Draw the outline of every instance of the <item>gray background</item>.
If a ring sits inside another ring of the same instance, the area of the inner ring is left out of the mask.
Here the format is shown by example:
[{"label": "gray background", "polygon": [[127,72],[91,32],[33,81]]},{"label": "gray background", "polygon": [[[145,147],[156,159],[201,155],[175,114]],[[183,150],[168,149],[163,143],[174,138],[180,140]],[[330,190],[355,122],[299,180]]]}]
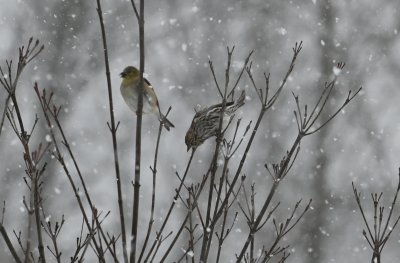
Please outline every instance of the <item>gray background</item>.
[{"label": "gray background", "polygon": [[[270,72],[272,88],[277,88],[287,69],[295,41],[303,41],[303,49],[285,89],[274,108],[265,118],[244,168],[249,184],[255,181],[260,198],[266,193],[271,183],[263,167],[265,163],[277,163],[295,139],[296,127],[292,112],[295,106],[291,91],[299,94],[302,102],[312,103],[317,99],[325,81],[332,77],[332,68],[339,61],[346,61],[346,67],[340,76],[334,98],[329,102],[327,116],[344,100],[348,90],[363,86],[363,92],[323,131],[305,139],[299,157],[290,174],[281,185],[273,202],[283,202],[274,217],[283,220],[298,199],[313,199],[313,208],[282,244],[291,244],[289,262],[365,262],[370,259],[371,253],[361,234],[363,223],[352,194],[351,181],[355,183],[365,195],[370,217],[372,210],[369,191],[385,191],[383,199],[387,212],[396,186],[399,149],[399,97],[400,25],[399,2],[390,0],[358,1],[300,1],[226,0],[212,1],[175,0],[171,1],[145,1],[146,73],[156,90],[163,111],[172,106],[170,118],[177,128],[163,135],[160,150],[156,223],[161,222],[178,182],[174,171],[182,173],[189,157],[183,139],[194,112],[193,108],[218,102],[218,96],[208,66],[209,57],[213,62],[222,84],[226,62],[226,46],[235,45],[232,73],[237,74],[248,52],[254,49],[253,72],[258,85],[263,85],[263,72]],[[66,133],[72,144],[98,209],[112,212],[105,224],[109,231],[118,233],[119,229],[111,139],[106,123],[109,119],[104,62],[99,24],[94,1],[46,1],[2,0],[0,11],[0,64],[5,66],[5,59],[17,59],[17,47],[25,43],[30,36],[40,39],[46,48],[36,61],[28,66],[20,81],[17,93],[22,105],[24,121],[31,124],[39,107],[32,88],[35,80],[43,88],[55,91],[57,103],[63,106],[62,116]],[[131,222],[132,188],[130,183],[133,173],[135,116],[124,103],[119,93],[119,74],[125,65],[139,65],[137,23],[129,1],[102,1],[108,40],[116,119],[121,121],[118,133],[121,167],[124,187],[127,222]],[[28,194],[23,180],[24,164],[19,143],[7,121],[0,139],[0,200],[7,200],[7,210],[4,223],[11,236],[12,229],[25,231],[26,215],[21,196]],[[45,206],[52,219],[59,219],[63,213],[67,220],[60,237],[63,260],[67,261],[80,225],[81,218],[69,184],[60,166],[54,160],[48,168],[45,179]],[[148,209],[151,189],[151,172],[148,168],[152,163],[158,125],[154,118],[145,116],[143,133],[142,209]],[[223,253],[223,262],[232,262],[248,229],[241,214]],[[238,86],[247,92],[246,105],[238,112],[243,124],[257,117],[258,101],[246,75]],[[189,181],[198,182],[209,161],[214,140],[209,140],[197,153]],[[399,261],[399,233],[396,229],[384,252],[383,262]],[[270,223],[259,237],[258,245],[268,245],[271,239],[272,227]],[[12,262],[2,239],[0,245],[0,262]],[[36,132],[34,146],[48,133],[42,121]],[[175,211],[173,222],[178,223],[185,211],[183,206]],[[181,256],[182,251],[177,249],[171,259]],[[141,222],[147,225],[147,214],[142,214]],[[1,104],[6,97],[4,90],[0,90]]]}]

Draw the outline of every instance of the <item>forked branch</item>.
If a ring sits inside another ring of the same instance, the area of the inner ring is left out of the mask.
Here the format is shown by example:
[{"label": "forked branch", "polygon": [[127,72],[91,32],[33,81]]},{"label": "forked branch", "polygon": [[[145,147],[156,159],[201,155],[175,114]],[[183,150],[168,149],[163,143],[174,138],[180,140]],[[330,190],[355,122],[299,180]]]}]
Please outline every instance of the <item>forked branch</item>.
[{"label": "forked branch", "polygon": [[363,235],[370,247],[372,251],[372,256],[371,263],[381,263],[381,253],[390,237],[392,233],[396,227],[400,219],[400,215],[396,217],[390,228],[389,225],[393,215],[393,211],[396,205],[396,201],[400,190],[400,169],[399,167],[398,183],[396,191],[394,195],[386,222],[383,221],[384,213],[384,207],[379,205],[383,193],[375,193],[371,194],[374,212],[373,219],[373,225],[372,228],[365,215],[364,209],[361,203],[361,194],[356,188],[353,182],[352,183],[353,192],[359,209],[368,232],[368,233],[363,229]]}]

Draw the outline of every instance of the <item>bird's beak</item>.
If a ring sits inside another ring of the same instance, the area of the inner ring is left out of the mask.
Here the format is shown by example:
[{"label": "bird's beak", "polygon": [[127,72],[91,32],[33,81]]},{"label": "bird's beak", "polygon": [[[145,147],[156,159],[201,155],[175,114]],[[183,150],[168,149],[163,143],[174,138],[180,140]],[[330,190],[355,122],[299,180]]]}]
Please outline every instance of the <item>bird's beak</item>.
[{"label": "bird's beak", "polygon": [[191,147],[189,146],[187,146],[187,153],[189,151]]},{"label": "bird's beak", "polygon": [[121,72],[120,75],[121,79],[122,78],[126,77],[126,73],[125,72]]}]

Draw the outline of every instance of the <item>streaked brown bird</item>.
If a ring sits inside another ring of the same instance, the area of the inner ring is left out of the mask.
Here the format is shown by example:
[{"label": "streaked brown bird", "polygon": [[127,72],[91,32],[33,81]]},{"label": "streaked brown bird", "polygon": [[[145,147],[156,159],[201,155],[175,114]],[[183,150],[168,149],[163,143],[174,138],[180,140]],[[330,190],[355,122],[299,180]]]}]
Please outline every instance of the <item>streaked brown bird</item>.
[{"label": "streaked brown bird", "polygon": [[[213,136],[217,136],[218,132],[220,116],[221,116],[222,104],[213,105],[202,110],[197,111],[192,121],[191,125],[186,134],[185,139],[186,146],[188,151],[192,148],[194,149],[201,145],[204,141]],[[226,106],[224,114],[226,116],[230,116],[235,113],[237,109],[244,105],[245,96],[245,92],[243,90],[240,97],[235,101],[226,102]]]}]

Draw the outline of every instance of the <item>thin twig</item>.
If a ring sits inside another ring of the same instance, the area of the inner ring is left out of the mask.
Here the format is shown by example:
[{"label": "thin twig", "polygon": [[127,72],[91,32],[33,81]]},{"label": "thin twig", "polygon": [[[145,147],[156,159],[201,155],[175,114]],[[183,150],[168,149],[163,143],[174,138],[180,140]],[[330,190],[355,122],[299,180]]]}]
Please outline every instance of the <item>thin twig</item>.
[{"label": "thin twig", "polygon": [[113,147],[114,158],[114,162],[116,177],[118,197],[118,203],[120,219],[120,223],[122,240],[122,245],[124,262],[128,263],[127,245],[124,214],[123,205],[122,191],[119,164],[118,151],[116,135],[117,130],[115,122],[113,101],[111,80],[108,56],[108,50],[105,30],[102,13],[101,5],[100,0],[97,0],[97,11],[99,19],[100,24],[103,43],[104,59],[106,70],[107,85],[109,104],[109,108],[111,123],[111,131]]},{"label": "thin twig", "polygon": [[[52,154],[62,166],[65,173],[71,186],[78,203],[81,212],[89,232],[93,231],[90,224],[89,219],[87,215],[80,196],[79,191],[76,185],[66,164],[54,132],[54,127],[51,122],[49,117],[50,112],[49,105],[52,97],[52,93],[47,99],[46,90],[43,90],[41,95],[37,83],[35,83],[34,88],[36,94],[39,100],[45,119],[47,127],[49,128],[50,134],[55,150]],[[92,236],[93,240],[92,241],[99,255],[101,250],[98,244],[93,235]],[[105,258],[99,257],[100,262],[105,262]],[[93,206],[91,210],[94,210]]]},{"label": "thin twig", "polygon": [[140,202],[140,182],[141,160],[141,149],[142,127],[143,100],[144,88],[144,80],[143,75],[145,67],[145,57],[144,34],[144,0],[140,0],[139,13],[139,17],[133,0],[131,2],[135,11],[137,17],[139,28],[140,69],[138,92],[137,116],[136,129],[135,157],[134,182],[133,208],[132,217],[131,242],[130,263],[136,263],[136,251],[138,236],[139,204]]},{"label": "thin twig", "polygon": [[[138,262],[141,262],[142,259],[147,246],[147,245],[150,235],[154,221],[155,198],[156,196],[156,184],[157,166],[158,154],[159,146],[163,124],[160,120],[159,128],[156,145],[155,152],[153,167],[150,167],[151,170],[153,175],[152,193],[151,208],[150,216],[146,235],[144,243],[139,257]],[[167,113],[165,116],[167,116],[169,112],[169,109]]]},{"label": "thin twig", "polygon": [[5,118],[7,111],[10,98],[10,95],[8,95],[6,100],[5,101],[3,113],[1,117],[0,128],[0,136],[2,132],[5,119]]},{"label": "thin twig", "polygon": [[191,155],[187,164],[186,167],[183,177],[181,178],[180,183],[178,187],[175,191],[176,193],[171,204],[167,213],[160,228],[157,232],[156,237],[144,261],[145,262],[147,262],[154,251],[154,253],[153,258],[157,252],[153,250],[156,249],[156,244],[157,246],[158,241],[162,240],[162,235],[168,221],[176,204],[180,194],[181,190],[184,185],[185,180],[188,174],[189,169],[191,165],[195,151],[197,151],[193,147]]},{"label": "thin twig", "polygon": [[14,259],[17,263],[22,263],[21,259],[19,258],[18,254],[15,249],[4,227],[2,221],[0,224],[0,232],[6,244],[8,249],[11,253]]}]

